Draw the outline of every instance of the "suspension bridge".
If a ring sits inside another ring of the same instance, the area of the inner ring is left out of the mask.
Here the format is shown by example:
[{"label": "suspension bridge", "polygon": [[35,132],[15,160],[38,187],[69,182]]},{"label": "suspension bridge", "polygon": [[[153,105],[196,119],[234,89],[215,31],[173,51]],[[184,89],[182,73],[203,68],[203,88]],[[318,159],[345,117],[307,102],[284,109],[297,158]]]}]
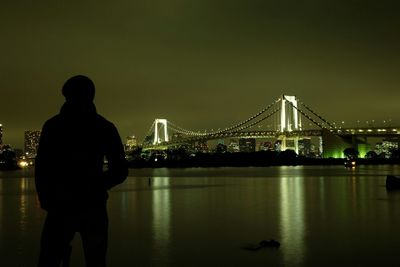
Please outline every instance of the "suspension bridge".
[{"label": "suspension bridge", "polygon": [[258,139],[265,138],[279,141],[281,151],[290,149],[299,154],[299,142],[306,139],[317,138],[318,150],[321,157],[334,157],[348,147],[358,148],[359,145],[367,143],[367,138],[374,137],[380,137],[395,140],[400,144],[400,127],[391,127],[387,126],[377,127],[357,127],[347,128],[329,122],[307,105],[294,96],[282,95],[264,108],[246,119],[228,127],[216,130],[205,130],[197,131],[184,128],[166,119],[155,119],[142,143],[144,149],[164,149],[173,147],[177,147],[183,144],[193,144],[210,140],[232,138],[254,138]]}]

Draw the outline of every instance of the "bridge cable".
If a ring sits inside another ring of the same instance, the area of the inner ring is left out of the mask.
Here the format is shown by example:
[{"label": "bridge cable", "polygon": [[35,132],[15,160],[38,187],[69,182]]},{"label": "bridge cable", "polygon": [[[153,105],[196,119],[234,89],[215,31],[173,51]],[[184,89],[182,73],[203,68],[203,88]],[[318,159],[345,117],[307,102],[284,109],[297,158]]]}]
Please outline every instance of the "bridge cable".
[{"label": "bridge cable", "polygon": [[302,105],[309,111],[320,119],[330,127],[332,128],[336,128],[333,125],[321,116],[315,112],[308,106],[303,102],[300,102],[301,106]]},{"label": "bridge cable", "polygon": [[236,125],[229,127],[228,127],[223,130],[212,133],[211,134],[217,133],[216,134],[230,131],[234,129],[238,128],[247,123],[258,117],[262,114],[268,110],[274,105],[278,102],[279,102],[279,99],[273,102],[265,108],[260,111],[256,114],[249,118],[241,122],[236,124]]},{"label": "bridge cable", "polygon": [[146,139],[146,137],[150,136],[153,131],[154,131],[155,122],[154,120],[148,131],[144,137],[141,143],[143,144]]},{"label": "bridge cable", "polygon": [[222,130],[214,131],[210,131],[209,133],[205,133],[197,132],[191,130],[187,130],[174,124],[171,122],[168,123],[171,124],[176,128],[181,130],[189,135],[204,136],[206,136],[214,134],[218,134],[231,131],[232,130],[240,127],[260,116],[262,114],[270,109],[274,105],[278,102],[279,102],[279,99],[274,101],[269,105],[252,116],[247,119],[236,124],[232,126],[226,128]]},{"label": "bridge cable", "polygon": [[[240,131],[250,128],[271,117],[277,113],[280,109],[281,108],[278,108],[265,116],[250,124],[242,127],[236,131],[226,131],[222,132],[222,131],[205,134],[194,136],[189,137],[178,140],[172,141],[173,144],[185,143],[186,142],[191,142],[199,140],[204,139],[204,137],[222,137],[225,135],[240,133]],[[172,129],[175,130],[177,129]]]},{"label": "bridge cable", "polygon": [[322,129],[326,129],[326,127],[325,127],[318,122],[316,121],[308,115],[303,111],[295,106],[289,101],[288,100],[288,104],[289,104],[294,108],[297,110],[308,119]]},{"label": "bridge cable", "polygon": [[280,111],[280,108],[279,108],[275,110],[266,115],[265,117],[261,118],[254,122],[248,125],[242,127],[238,130],[240,131],[250,128],[254,126],[268,118],[269,118],[275,114],[279,111]]},{"label": "bridge cable", "polygon": [[204,133],[192,131],[193,130],[188,130],[181,127],[169,121],[168,122],[169,128],[171,128],[177,132],[189,135],[205,135]]}]

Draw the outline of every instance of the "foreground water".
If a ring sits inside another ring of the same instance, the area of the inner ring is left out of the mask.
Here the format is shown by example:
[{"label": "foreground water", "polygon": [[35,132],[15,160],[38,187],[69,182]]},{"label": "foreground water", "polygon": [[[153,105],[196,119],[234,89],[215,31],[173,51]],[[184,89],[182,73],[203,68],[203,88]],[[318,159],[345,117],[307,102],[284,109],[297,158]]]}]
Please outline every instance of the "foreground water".
[{"label": "foreground water", "polygon": [[[108,206],[110,219],[108,263],[110,267],[127,266],[399,266],[400,228],[400,192],[386,192],[385,179],[387,174],[400,174],[400,166],[361,166],[353,171],[339,166],[292,167],[238,168],[149,169],[133,170],[125,183],[112,190]],[[45,214],[40,208],[36,197],[32,169],[12,172],[0,172],[0,266],[35,266],[38,253],[38,244],[42,225]],[[274,238],[282,243],[279,249],[268,248],[255,252],[242,249],[248,244],[257,244],[260,240]],[[72,267],[84,266],[83,254],[78,234],[73,242]]]}]

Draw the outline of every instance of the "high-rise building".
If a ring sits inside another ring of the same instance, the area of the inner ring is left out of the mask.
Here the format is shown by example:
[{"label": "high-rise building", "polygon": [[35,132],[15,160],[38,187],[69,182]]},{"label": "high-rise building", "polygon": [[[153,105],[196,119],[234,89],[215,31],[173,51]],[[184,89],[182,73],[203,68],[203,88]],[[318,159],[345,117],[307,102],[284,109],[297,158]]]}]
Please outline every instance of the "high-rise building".
[{"label": "high-rise building", "polygon": [[210,152],[207,150],[209,150],[208,148],[207,141],[199,141],[195,147],[196,152],[206,153]]},{"label": "high-rise building", "polygon": [[137,141],[136,137],[132,135],[133,136],[128,136],[126,140],[125,149],[125,151],[132,151],[137,145]]},{"label": "high-rise building", "polygon": [[238,142],[239,141],[235,139],[231,139],[227,149],[229,150],[227,151],[232,153],[235,152],[239,152],[240,150]]},{"label": "high-rise building", "polygon": [[32,158],[36,157],[37,149],[39,142],[41,131],[37,130],[31,131],[33,130],[27,130],[29,131],[25,131],[24,138],[24,150],[25,154],[28,158]]},{"label": "high-rise building", "polygon": [[297,153],[301,156],[303,156],[307,157],[312,156],[311,149],[311,144],[312,146],[311,139],[312,138],[305,138],[298,140],[298,149],[299,153]]},{"label": "high-rise building", "polygon": [[240,138],[239,141],[239,146],[240,152],[255,152],[256,145],[256,141],[255,138]]},{"label": "high-rise building", "polygon": [[389,158],[392,156],[392,152],[398,149],[398,143],[391,141],[383,140],[382,142],[376,143],[375,148],[375,152],[381,157],[385,158]]},{"label": "high-rise building", "polygon": [[265,142],[261,142],[259,145],[259,151],[270,151],[274,150],[274,146],[272,142],[270,141],[263,141]]}]

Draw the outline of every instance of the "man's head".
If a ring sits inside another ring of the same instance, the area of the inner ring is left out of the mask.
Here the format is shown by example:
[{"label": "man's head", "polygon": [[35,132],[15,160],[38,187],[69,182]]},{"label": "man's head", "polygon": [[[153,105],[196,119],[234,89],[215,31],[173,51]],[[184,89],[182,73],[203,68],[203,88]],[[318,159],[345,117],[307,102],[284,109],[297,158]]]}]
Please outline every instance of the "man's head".
[{"label": "man's head", "polygon": [[93,82],[87,77],[82,75],[78,75],[72,77],[66,81],[62,88],[62,92],[67,102],[91,102],[94,100],[95,92],[95,87]]}]

